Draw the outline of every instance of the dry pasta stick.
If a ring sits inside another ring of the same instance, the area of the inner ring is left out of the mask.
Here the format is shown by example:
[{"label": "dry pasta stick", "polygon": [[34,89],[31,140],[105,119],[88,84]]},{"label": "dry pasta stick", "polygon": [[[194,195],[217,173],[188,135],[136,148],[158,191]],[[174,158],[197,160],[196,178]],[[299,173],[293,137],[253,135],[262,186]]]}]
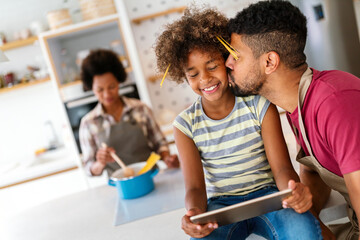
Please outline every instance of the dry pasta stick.
[{"label": "dry pasta stick", "polygon": [[221,36],[220,35],[221,41],[222,39],[224,43],[225,42],[234,52],[239,52],[229,43]]},{"label": "dry pasta stick", "polygon": [[169,68],[171,64],[169,64],[165,72],[161,82],[160,85],[160,87],[162,87],[164,80],[168,72]]},{"label": "dry pasta stick", "polygon": [[226,45],[217,35],[217,38],[224,46],[234,58],[236,60],[238,60],[238,58],[233,50],[228,46],[227,47],[227,43]]}]

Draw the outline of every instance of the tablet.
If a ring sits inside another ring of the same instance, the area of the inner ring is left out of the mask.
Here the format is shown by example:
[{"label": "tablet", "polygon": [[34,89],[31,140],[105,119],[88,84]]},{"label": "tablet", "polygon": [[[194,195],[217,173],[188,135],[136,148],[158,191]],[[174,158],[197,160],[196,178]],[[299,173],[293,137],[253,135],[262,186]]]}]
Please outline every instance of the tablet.
[{"label": "tablet", "polygon": [[237,222],[247,219],[262,215],[269,212],[278,210],[282,209],[282,200],[288,196],[290,196],[292,191],[290,188],[285,190],[281,191],[250,200],[218,209],[207,212],[190,217],[191,221],[196,224],[204,224],[210,222],[217,222],[219,226]]}]

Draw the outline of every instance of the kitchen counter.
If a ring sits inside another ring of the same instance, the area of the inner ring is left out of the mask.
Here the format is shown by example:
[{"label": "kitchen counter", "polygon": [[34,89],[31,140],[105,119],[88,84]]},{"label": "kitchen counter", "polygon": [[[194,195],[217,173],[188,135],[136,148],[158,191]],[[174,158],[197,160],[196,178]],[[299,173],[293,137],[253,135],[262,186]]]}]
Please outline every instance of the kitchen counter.
[{"label": "kitchen counter", "polygon": [[[157,214],[126,222],[116,226],[116,219],[119,212],[119,201],[116,188],[105,185],[84,191],[53,200],[25,211],[20,214],[5,219],[0,217],[0,239],[15,240],[47,240],[74,239],[79,240],[106,239],[136,240],[141,239],[168,240],[171,236],[171,240],[190,239],[182,230],[180,226],[182,217],[186,211],[182,206],[175,210],[164,211]],[[334,208],[342,208],[338,201],[342,198],[334,194],[331,199],[336,201],[329,201],[327,208],[323,210],[321,214],[326,223],[340,218],[344,218],[344,214],[334,214]],[[142,209],[145,203],[148,208],[156,205],[150,202],[143,202]],[[264,239],[252,234],[248,239]],[[344,213],[343,210],[336,209],[335,213]],[[141,211],[141,206],[135,210]],[[147,196],[151,199],[151,193]],[[23,196],[25,202],[27,196]],[[142,199],[146,199],[145,195]]]},{"label": "kitchen counter", "polygon": [[103,186],[70,195],[44,204],[40,206],[36,207],[10,219],[0,219],[0,239],[21,240],[25,239],[30,240],[50,240],[74,239],[78,240],[119,239],[123,240],[148,239],[168,239],[171,235],[173,240],[179,239],[188,239],[180,227],[180,220],[185,210],[181,209],[142,219],[117,226],[114,226],[114,220],[117,201],[117,193],[115,188],[110,186]]},{"label": "kitchen counter", "polygon": [[78,167],[74,158],[74,154],[71,154],[71,151],[64,147],[63,147],[43,153],[36,157],[34,156],[24,160],[22,163],[15,162],[8,166],[4,166],[0,167],[2,170],[0,173],[0,189],[40,178],[62,172],[75,169]]}]

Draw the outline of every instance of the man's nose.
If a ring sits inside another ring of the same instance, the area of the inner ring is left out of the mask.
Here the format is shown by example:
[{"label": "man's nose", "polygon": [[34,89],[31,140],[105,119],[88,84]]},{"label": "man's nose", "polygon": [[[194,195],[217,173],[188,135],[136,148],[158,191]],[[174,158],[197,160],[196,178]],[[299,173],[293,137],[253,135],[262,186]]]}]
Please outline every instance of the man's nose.
[{"label": "man's nose", "polygon": [[230,55],[229,55],[225,63],[225,66],[230,69],[233,70],[233,66],[234,60],[232,56]]}]

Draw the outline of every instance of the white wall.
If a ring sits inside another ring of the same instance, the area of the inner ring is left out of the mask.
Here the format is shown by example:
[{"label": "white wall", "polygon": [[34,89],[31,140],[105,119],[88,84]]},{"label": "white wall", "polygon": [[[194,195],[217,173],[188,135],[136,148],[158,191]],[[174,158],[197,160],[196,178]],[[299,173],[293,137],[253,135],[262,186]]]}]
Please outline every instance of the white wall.
[{"label": "white wall", "polygon": [[0,114],[1,118],[0,131],[0,166],[7,163],[22,162],[22,163],[30,161],[34,158],[35,150],[46,146],[47,142],[44,122],[48,120],[52,122],[59,137],[63,140],[62,132],[65,120],[64,115],[60,107],[60,103],[55,91],[50,81],[44,83],[0,94]]}]

